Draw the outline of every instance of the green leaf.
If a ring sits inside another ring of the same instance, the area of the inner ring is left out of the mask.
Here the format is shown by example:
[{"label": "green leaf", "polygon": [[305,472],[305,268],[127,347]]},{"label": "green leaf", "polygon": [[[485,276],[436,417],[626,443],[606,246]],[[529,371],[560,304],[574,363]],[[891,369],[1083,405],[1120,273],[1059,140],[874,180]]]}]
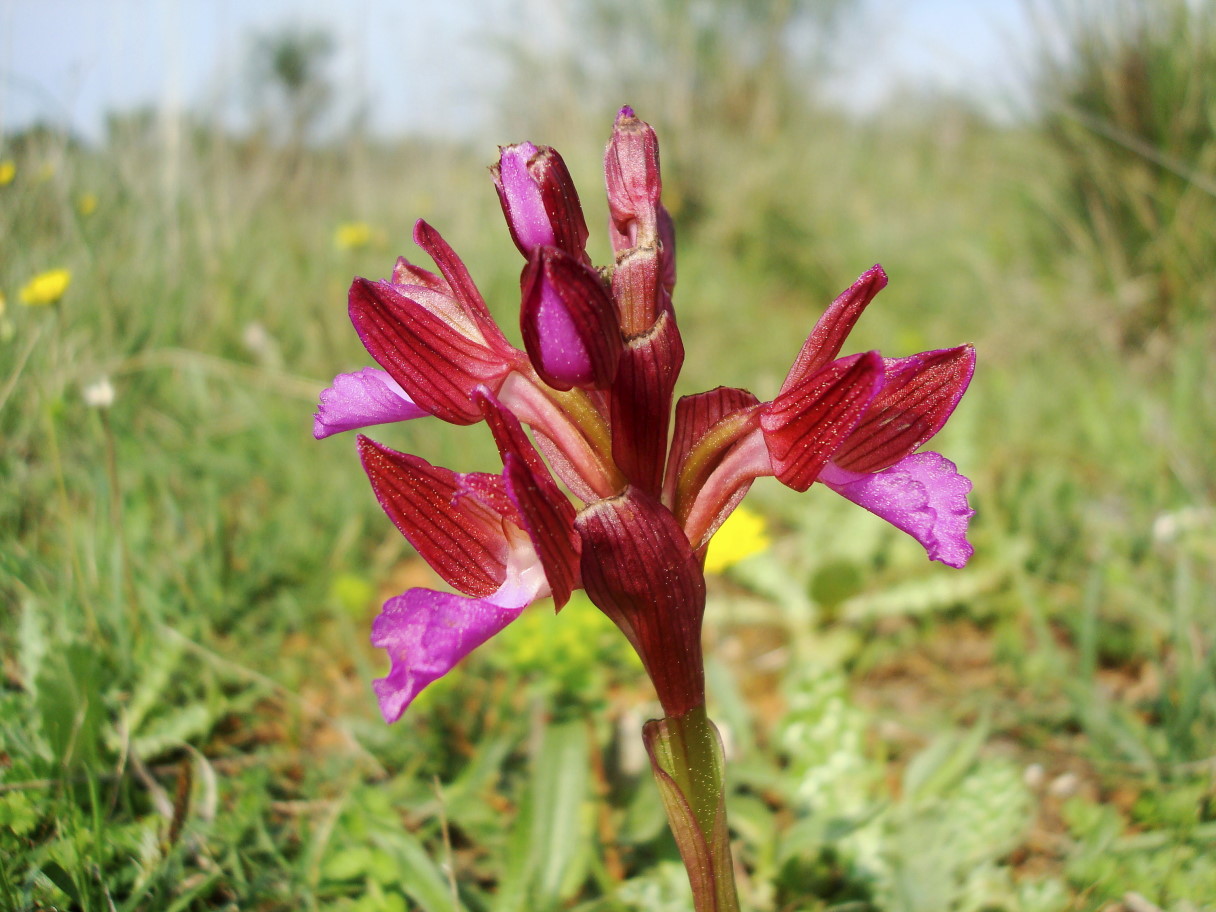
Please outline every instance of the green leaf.
[{"label": "green leaf", "polygon": [[391,855],[397,863],[396,875],[402,890],[426,912],[459,912],[463,907],[453,899],[450,883],[430,857],[422,843],[412,834],[404,830],[394,832],[376,832],[372,838],[373,844]]},{"label": "green leaf", "polygon": [[941,736],[911,760],[903,778],[903,792],[909,802],[926,798],[942,796],[962,779],[975,760],[988,732],[988,723],[985,719],[964,734],[950,733]]},{"label": "green leaf", "polygon": [[531,867],[536,871],[534,899],[541,905],[555,904],[573,894],[585,876],[586,861],[579,862],[589,839],[584,826],[584,804],[588,797],[590,763],[587,725],[580,720],[548,726],[534,769],[534,805]]},{"label": "green leaf", "polygon": [[132,748],[143,760],[152,760],[169,749],[178,747],[209,732],[221,713],[200,702],[177,709],[171,715],[155,717],[148,722],[139,736],[132,739]]},{"label": "green leaf", "polygon": [[495,907],[496,912],[539,912],[557,907],[576,892],[587,875],[591,839],[589,818],[583,812],[590,784],[588,731],[584,721],[573,721],[548,725],[533,759],[531,784],[524,798],[504,855],[503,878]]},{"label": "green leaf", "polygon": [[103,689],[100,657],[92,648],[84,644],[72,644],[45,658],[39,673],[36,703],[43,735],[56,761],[67,767],[79,762],[86,763],[98,759],[102,727],[105,717],[102,704]]},{"label": "green leaf", "polygon": [[18,648],[17,657],[22,670],[22,681],[28,689],[36,694],[39,674],[44,658],[49,650],[46,632],[46,620],[33,599],[28,599],[23,603],[18,628]]}]

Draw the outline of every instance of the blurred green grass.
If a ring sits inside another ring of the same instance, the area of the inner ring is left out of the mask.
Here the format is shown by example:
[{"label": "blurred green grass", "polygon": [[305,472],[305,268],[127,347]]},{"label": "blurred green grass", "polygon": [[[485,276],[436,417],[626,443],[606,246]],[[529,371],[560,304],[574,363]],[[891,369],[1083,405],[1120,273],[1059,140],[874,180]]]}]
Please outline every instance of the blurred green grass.
[{"label": "blurred green grass", "polygon": [[[519,267],[485,169],[495,149],[355,136],[340,145],[288,150],[185,119],[172,127],[135,115],[115,119],[105,144],[84,147],[48,130],[5,139],[15,178],[1,189],[0,506],[4,679],[0,711],[0,907],[16,909],[683,909],[685,887],[636,742],[650,703],[635,662],[590,604],[578,599],[555,619],[542,609],[428,692],[399,726],[381,725],[367,684],[384,664],[365,637],[382,598],[432,579],[376,507],[348,440],[312,441],[309,414],[331,375],[369,363],[344,315],[351,275],[384,276],[423,216],[455,245],[513,338]],[[769,397],[820,310],[875,259],[892,277],[849,344],[894,355],[973,340],[980,370],[939,446],[975,481],[974,563],[958,574],[928,565],[914,544],[819,489],[802,496],[760,483],[749,501],[774,527],[775,546],[713,581],[707,627],[713,700],[733,745],[731,812],[749,907],[763,910],[1107,909],[1132,891],[1173,912],[1214,907],[1216,630],[1216,381],[1209,307],[1180,304],[1165,320],[1136,310],[1130,346],[1127,296],[1179,260],[1140,260],[1137,275],[1110,271],[1143,226],[1109,237],[1069,195],[1152,167],[1091,131],[1061,140],[1052,121],[997,127],[959,105],[943,100],[870,123],[812,110],[752,133],[701,120],[698,146],[673,135],[666,190],[680,231],[678,307],[688,355],[680,392],[737,384]],[[376,434],[391,445],[464,470],[495,467],[485,434],[418,421]],[[611,109],[560,144],[582,190],[598,262],[607,259],[597,170]],[[1157,202],[1173,206],[1170,235],[1211,253],[1216,229],[1199,189],[1170,171]],[[37,271],[70,268],[73,282],[58,305],[22,307],[18,289]],[[1182,302],[1206,301],[1208,270],[1173,268],[1166,289]],[[352,220],[372,227],[368,246],[339,250],[334,232]],[[105,376],[116,390],[112,407],[90,407],[82,390]],[[1199,153],[1145,140],[1210,171],[1211,122]],[[661,140],[688,117],[655,102]]]}]

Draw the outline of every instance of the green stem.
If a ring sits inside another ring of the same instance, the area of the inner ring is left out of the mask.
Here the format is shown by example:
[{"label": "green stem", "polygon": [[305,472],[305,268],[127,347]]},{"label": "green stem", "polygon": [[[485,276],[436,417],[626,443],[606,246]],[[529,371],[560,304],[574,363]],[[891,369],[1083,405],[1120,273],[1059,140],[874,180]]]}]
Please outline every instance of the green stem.
[{"label": "green stem", "polygon": [[650,721],[644,726],[643,735],[671,828],[689,876],[696,912],[738,912],[739,907],[726,820],[724,758],[720,736],[701,705],[683,714]]}]

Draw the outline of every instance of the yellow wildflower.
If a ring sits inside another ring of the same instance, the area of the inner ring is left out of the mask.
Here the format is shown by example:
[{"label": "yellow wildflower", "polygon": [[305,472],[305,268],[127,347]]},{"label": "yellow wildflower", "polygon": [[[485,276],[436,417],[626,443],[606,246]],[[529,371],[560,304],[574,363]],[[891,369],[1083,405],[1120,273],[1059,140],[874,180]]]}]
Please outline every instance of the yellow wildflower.
[{"label": "yellow wildflower", "polygon": [[373,229],[366,222],[347,222],[339,225],[334,234],[334,245],[341,250],[352,250],[364,248],[370,246],[374,239]]},{"label": "yellow wildflower", "polygon": [[711,539],[707,553],[705,567],[706,572],[718,574],[746,558],[766,550],[771,543],[764,517],[744,507],[740,507],[731,514]]},{"label": "yellow wildflower", "polygon": [[98,198],[95,193],[87,192],[79,196],[77,202],[77,211],[82,217],[86,217],[94,213],[98,206]]},{"label": "yellow wildflower", "polygon": [[11,160],[0,160],[0,186],[6,186],[14,181],[16,174],[16,164]]},{"label": "yellow wildflower", "polygon": [[66,291],[71,281],[71,274],[69,270],[61,268],[46,271],[35,276],[23,286],[19,293],[20,300],[27,306],[42,306],[54,304],[60,300]]}]

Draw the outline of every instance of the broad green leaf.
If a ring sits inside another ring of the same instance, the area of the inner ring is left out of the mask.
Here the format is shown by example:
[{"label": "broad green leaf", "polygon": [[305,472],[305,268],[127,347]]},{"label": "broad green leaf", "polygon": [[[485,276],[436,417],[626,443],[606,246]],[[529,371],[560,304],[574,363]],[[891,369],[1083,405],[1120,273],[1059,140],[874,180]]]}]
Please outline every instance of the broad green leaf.
[{"label": "broad green leaf", "polygon": [[177,747],[205,734],[211,729],[220,713],[201,702],[197,702],[181,708],[168,715],[158,715],[149,721],[140,735],[132,739],[132,748],[142,760],[152,760],[168,749]]},{"label": "broad green leaf", "polygon": [[572,721],[548,726],[534,766],[533,792],[534,796],[530,866],[534,871],[534,900],[540,908],[556,905],[577,889],[586,871],[586,862],[578,863],[588,841],[584,819],[584,806],[590,785],[588,730],[584,721]]},{"label": "broad green leaf", "polygon": [[395,833],[377,832],[372,837],[373,844],[391,855],[398,864],[397,874],[401,889],[426,912],[461,912],[463,907],[458,901],[454,901],[449,881],[441,872],[417,837],[403,829]]},{"label": "broad green leaf", "polygon": [[591,842],[589,821],[583,811],[590,783],[588,731],[585,722],[573,721],[548,725],[533,759],[531,780],[505,848],[502,881],[495,905],[495,912],[538,912],[556,908],[576,891],[586,877],[588,866],[586,853]]},{"label": "broad green leaf", "polygon": [[79,762],[87,763],[98,758],[102,727],[105,716],[102,704],[103,688],[100,656],[89,646],[78,642],[65,647],[58,652],[48,655],[39,672],[37,706],[44,737],[56,761],[66,766]]}]

